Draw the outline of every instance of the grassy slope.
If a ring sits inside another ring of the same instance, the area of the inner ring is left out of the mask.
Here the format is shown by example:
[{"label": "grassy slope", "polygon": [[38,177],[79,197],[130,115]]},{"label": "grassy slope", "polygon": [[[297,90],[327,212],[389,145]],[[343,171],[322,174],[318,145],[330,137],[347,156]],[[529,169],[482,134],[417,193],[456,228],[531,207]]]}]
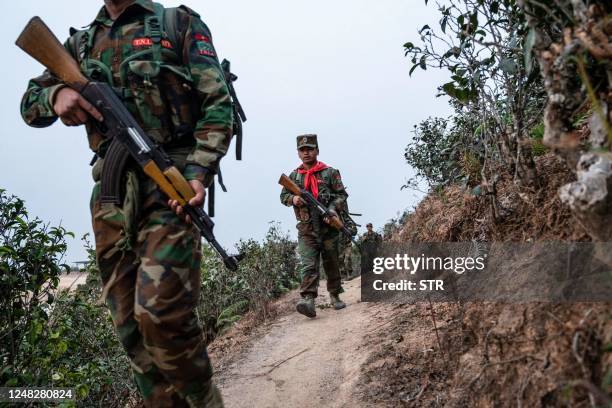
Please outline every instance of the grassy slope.
[{"label": "grassy slope", "polygon": [[[609,304],[524,304],[472,303],[462,304],[438,303],[433,305],[433,315],[427,304],[404,305],[393,318],[393,322],[376,333],[380,339],[365,365],[359,390],[366,401],[385,406],[592,406],[586,388],[590,383],[610,393],[612,354],[602,350],[612,342],[612,309]],[[406,241],[427,241],[432,242],[481,240],[496,241],[561,240],[585,241],[589,238],[558,200],[557,189],[574,178],[571,172],[551,154],[536,159],[541,185],[537,190],[524,189],[513,184],[509,176],[503,177],[498,185],[498,195],[504,217],[497,223],[492,222],[489,200],[485,197],[475,197],[454,186],[447,188],[440,194],[430,194],[407,218],[402,228],[390,239]],[[436,318],[438,337],[434,329],[432,317]]]}]

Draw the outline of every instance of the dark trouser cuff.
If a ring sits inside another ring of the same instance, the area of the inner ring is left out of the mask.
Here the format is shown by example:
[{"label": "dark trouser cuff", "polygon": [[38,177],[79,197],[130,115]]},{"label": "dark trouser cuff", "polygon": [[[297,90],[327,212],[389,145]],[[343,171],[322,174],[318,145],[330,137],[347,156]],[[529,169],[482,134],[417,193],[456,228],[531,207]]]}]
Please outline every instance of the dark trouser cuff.
[{"label": "dark trouser cuff", "polygon": [[300,294],[302,298],[315,298],[319,295],[317,293],[309,292],[301,292]]}]

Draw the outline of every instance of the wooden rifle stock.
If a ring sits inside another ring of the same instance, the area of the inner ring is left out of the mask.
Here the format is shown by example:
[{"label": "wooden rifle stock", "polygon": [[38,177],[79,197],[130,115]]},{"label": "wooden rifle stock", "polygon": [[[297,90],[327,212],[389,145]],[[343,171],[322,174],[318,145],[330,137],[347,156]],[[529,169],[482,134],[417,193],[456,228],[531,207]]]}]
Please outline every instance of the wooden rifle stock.
[{"label": "wooden rifle stock", "polygon": [[289,177],[284,174],[282,174],[278,182],[281,185],[289,190],[289,191],[295,195],[301,196],[302,192],[299,186],[292,181]]},{"label": "wooden rifle stock", "polygon": [[278,182],[281,185],[286,188],[293,194],[301,197],[313,210],[318,212],[323,217],[327,218],[329,225],[340,231],[359,247],[359,243],[355,240],[338,215],[331,212],[320,203],[310,192],[302,190],[294,181],[284,174],[282,174]]},{"label": "wooden rifle stock", "polygon": [[338,216],[334,216],[324,209],[320,203],[318,203],[314,197],[305,197],[304,193],[300,187],[292,180],[284,174],[282,174],[278,182],[281,185],[286,188],[293,194],[301,197],[305,199],[307,203],[316,208],[319,208],[319,212],[325,217],[329,218],[329,224],[336,229],[341,230],[344,226],[344,225]]},{"label": "wooden rifle stock", "polygon": [[88,80],[81,72],[77,63],[74,59],[42,20],[36,16],[30,20],[16,41],[16,45],[43,65],[51,72],[72,88],[80,90],[87,84]]}]

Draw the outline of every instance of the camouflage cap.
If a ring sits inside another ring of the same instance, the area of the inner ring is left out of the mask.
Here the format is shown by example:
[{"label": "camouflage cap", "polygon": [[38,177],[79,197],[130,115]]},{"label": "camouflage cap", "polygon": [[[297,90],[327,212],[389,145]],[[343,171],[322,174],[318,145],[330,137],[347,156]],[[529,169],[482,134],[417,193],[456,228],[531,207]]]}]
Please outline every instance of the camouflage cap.
[{"label": "camouflage cap", "polygon": [[297,136],[297,148],[299,149],[302,147],[307,147],[318,148],[317,135],[315,134],[305,134],[303,135]]}]

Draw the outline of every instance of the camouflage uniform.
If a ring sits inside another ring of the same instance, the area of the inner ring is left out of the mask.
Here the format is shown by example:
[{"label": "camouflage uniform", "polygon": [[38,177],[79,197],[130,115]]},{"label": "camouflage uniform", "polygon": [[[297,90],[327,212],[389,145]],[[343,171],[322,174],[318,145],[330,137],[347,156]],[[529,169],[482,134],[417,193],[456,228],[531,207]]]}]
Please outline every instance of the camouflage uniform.
[{"label": "camouflage uniform", "polygon": [[[353,274],[352,259],[352,242],[347,236],[340,232],[339,237],[339,261],[341,276],[343,276],[347,279],[351,278]],[[346,227],[351,232],[353,236],[357,234],[357,229],[355,223],[347,217],[343,220]]]},{"label": "camouflage uniform", "polygon": [[381,235],[373,231],[371,233],[369,232],[364,233],[360,238],[359,241],[361,249],[361,272],[367,271],[372,269],[373,262],[374,258],[378,255],[379,248],[382,243],[382,239]]},{"label": "camouflage uniform", "polygon": [[[343,292],[339,269],[338,238],[338,230],[326,224],[323,220],[315,211],[311,211],[307,206],[294,207],[297,222],[298,238],[299,270],[302,277],[300,292],[302,296],[317,296],[320,273],[320,263],[318,259],[322,258],[323,266],[327,275],[327,289],[330,294],[339,294]],[[340,213],[344,208],[348,195],[344,188],[339,171],[330,166],[314,174],[319,184],[318,200],[329,209]],[[298,173],[298,169],[303,169],[303,165],[292,172],[289,176],[300,188],[304,188],[304,175]],[[280,197],[281,203],[287,206],[292,206],[293,194],[283,187]]]},{"label": "camouflage uniform", "polygon": [[[100,173],[109,141],[105,141],[91,124],[86,124],[90,146],[99,158],[93,169],[94,186],[90,204],[96,243],[96,253],[106,300],[119,337],[129,356],[136,382],[147,406],[164,407],[196,407],[221,405],[220,396],[211,381],[212,372],[203,334],[195,312],[200,290],[200,236],[198,230],[179,219],[167,205],[167,198],[135,165],[131,165],[125,175],[125,192],[122,206],[100,201]],[[103,7],[89,29],[72,33],[65,46],[89,77],[109,82],[123,98],[127,107],[145,131],[168,152],[188,180],[199,180],[208,186],[232,140],[232,107],[228,89],[208,29],[196,13],[181,5],[174,14],[181,44],[172,44],[168,32],[155,32],[161,5],[148,0],[136,0],[113,22]],[[47,127],[58,119],[52,108],[54,96],[63,85],[48,71],[31,81],[22,101],[21,109],[24,120],[33,127]]]}]

